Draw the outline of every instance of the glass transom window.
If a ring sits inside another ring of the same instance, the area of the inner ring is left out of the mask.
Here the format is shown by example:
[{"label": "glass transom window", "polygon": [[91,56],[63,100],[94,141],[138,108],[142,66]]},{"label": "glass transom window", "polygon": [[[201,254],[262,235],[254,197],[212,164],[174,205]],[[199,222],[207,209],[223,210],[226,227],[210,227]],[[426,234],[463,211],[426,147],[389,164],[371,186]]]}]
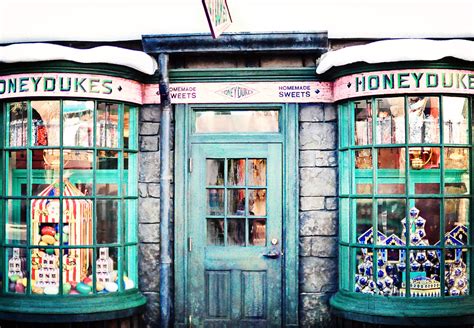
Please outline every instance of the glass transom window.
[{"label": "glass transom window", "polygon": [[471,236],[470,222],[472,186],[470,177],[472,145],[471,105],[469,98],[458,96],[411,95],[379,98],[364,98],[339,105],[340,207],[340,289],[348,292],[395,297],[428,298],[465,296],[470,294]]},{"label": "glass transom window", "polygon": [[4,103],[2,115],[1,162],[3,177],[0,189],[0,214],[2,219],[1,272],[1,293],[5,295],[35,295],[42,298],[51,295],[61,295],[65,297],[92,296],[99,294],[114,294],[137,289],[137,150],[137,107],[119,103],[85,100],[33,100]]}]

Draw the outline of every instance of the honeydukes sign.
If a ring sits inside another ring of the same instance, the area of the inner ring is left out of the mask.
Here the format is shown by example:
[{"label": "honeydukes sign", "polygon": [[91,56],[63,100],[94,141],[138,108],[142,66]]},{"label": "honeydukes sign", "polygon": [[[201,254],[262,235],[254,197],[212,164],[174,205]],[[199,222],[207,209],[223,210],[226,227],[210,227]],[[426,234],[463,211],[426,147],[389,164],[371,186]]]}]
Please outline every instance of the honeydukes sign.
[{"label": "honeydukes sign", "polygon": [[231,25],[232,21],[228,6],[226,0],[203,0],[203,4],[208,22],[214,39],[218,37]]},{"label": "honeydukes sign", "polygon": [[343,77],[336,80],[333,85],[334,91],[334,97],[336,101],[347,98],[382,94],[387,95],[391,94],[410,93],[426,93],[424,92],[474,94],[474,71],[460,70],[420,69],[413,70],[384,71],[355,74]]}]

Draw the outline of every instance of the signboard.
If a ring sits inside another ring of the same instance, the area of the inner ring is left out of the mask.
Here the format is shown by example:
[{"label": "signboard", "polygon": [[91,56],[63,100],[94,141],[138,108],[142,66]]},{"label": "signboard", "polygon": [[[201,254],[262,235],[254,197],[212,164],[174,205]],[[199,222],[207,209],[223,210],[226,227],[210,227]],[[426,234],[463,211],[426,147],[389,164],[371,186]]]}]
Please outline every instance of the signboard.
[{"label": "signboard", "polygon": [[378,95],[390,95],[408,93],[443,93],[474,94],[474,72],[465,70],[424,69],[408,69],[404,70],[399,70],[372,72],[349,75],[340,78],[335,81],[333,86],[334,94],[334,101],[355,97]]},{"label": "signboard", "polygon": [[231,25],[232,21],[231,17],[226,0],[203,0],[203,4],[206,15],[211,31],[213,38],[217,38]]}]

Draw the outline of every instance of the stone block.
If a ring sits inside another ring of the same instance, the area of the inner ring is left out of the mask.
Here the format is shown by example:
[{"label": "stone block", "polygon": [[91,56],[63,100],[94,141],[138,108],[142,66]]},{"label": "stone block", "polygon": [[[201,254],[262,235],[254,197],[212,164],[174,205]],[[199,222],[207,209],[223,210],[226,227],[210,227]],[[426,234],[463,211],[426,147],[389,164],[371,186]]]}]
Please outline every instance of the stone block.
[{"label": "stone block", "polygon": [[338,198],[336,197],[326,197],[325,200],[325,208],[328,210],[337,210],[338,208]]},{"label": "stone block", "polygon": [[299,117],[299,121],[302,122],[320,122],[324,121],[324,113],[323,106],[319,104],[304,104],[300,105]]},{"label": "stone block", "polygon": [[160,223],[160,200],[156,198],[139,198],[139,211],[138,209],[139,216],[139,223]]},{"label": "stone block", "polygon": [[158,183],[151,183],[149,184],[148,185],[148,192],[149,196],[155,198],[159,198],[160,196],[160,184]]},{"label": "stone block", "polygon": [[301,123],[299,130],[299,141],[301,150],[329,150],[336,149],[336,131],[337,131],[335,123]]},{"label": "stone block", "polygon": [[300,197],[300,210],[303,211],[320,210],[324,209],[325,205],[325,198],[323,197]]},{"label": "stone block", "polygon": [[157,136],[141,136],[140,139],[140,145],[139,147],[140,151],[145,152],[155,152],[159,150],[159,137]]},{"label": "stone block", "polygon": [[138,184],[139,190],[139,196],[142,197],[147,197],[148,195],[147,188],[148,190],[148,184],[146,183],[140,183]]},{"label": "stone block", "polygon": [[337,236],[337,211],[308,211],[306,212],[300,212],[299,219],[299,224],[300,236]]},{"label": "stone block", "polygon": [[337,257],[338,251],[338,237],[316,236],[311,238],[311,256],[318,257]]},{"label": "stone block", "polygon": [[277,56],[274,55],[270,56],[264,56],[260,59],[260,63],[261,67],[274,67],[278,68],[285,67],[302,67],[303,65],[303,60],[301,57],[297,56]]},{"label": "stone block", "polygon": [[140,223],[138,227],[139,241],[142,243],[155,243],[159,242],[160,235],[159,232],[159,224],[157,223]]},{"label": "stone block", "polygon": [[300,197],[309,196],[337,196],[337,176],[335,168],[300,168]]},{"label": "stone block", "polygon": [[145,311],[143,315],[143,322],[145,326],[144,328],[154,328],[160,326],[160,316],[159,297],[159,293],[153,292],[151,293],[147,292],[142,293],[147,299],[146,307]]},{"label": "stone block", "polygon": [[300,292],[317,293],[335,292],[337,290],[338,280],[337,258],[327,258],[305,257],[300,257],[300,268],[299,272]]},{"label": "stone block", "polygon": [[144,122],[140,124],[140,130],[139,134],[142,136],[145,136],[158,135],[159,127],[159,123]]},{"label": "stone block", "polygon": [[140,290],[143,292],[159,292],[159,275],[160,267],[159,263],[160,253],[159,255],[160,249],[159,244],[141,244],[139,247],[139,280]]},{"label": "stone block", "polygon": [[159,170],[160,160],[160,152],[143,152],[139,154],[139,182],[159,182],[160,174]]},{"label": "stone block", "polygon": [[140,122],[153,122],[157,123],[160,122],[160,105],[146,105],[141,108],[139,116],[140,118]]},{"label": "stone block", "polygon": [[325,104],[324,107],[324,120],[325,122],[336,121],[337,119],[337,106],[333,104]]},{"label": "stone block", "polygon": [[335,318],[331,315],[330,310],[329,301],[331,294],[313,293],[301,293],[300,296],[300,321],[299,323],[300,327],[311,327],[332,328],[336,328],[336,322]]},{"label": "stone block", "polygon": [[311,256],[312,238],[313,237],[303,237],[299,239],[299,256],[302,257]]}]

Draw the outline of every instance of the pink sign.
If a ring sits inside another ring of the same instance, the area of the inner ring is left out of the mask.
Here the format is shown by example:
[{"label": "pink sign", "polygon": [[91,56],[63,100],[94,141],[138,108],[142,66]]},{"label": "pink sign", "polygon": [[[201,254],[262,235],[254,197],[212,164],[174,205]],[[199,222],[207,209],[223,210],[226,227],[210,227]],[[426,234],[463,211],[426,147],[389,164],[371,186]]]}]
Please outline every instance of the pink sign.
[{"label": "pink sign", "polygon": [[428,69],[408,69],[404,70],[384,71],[355,74],[336,79],[333,85],[334,97],[334,101],[356,97],[364,96],[383,95],[391,95],[407,93],[447,93],[474,94],[474,71],[460,70]]}]

